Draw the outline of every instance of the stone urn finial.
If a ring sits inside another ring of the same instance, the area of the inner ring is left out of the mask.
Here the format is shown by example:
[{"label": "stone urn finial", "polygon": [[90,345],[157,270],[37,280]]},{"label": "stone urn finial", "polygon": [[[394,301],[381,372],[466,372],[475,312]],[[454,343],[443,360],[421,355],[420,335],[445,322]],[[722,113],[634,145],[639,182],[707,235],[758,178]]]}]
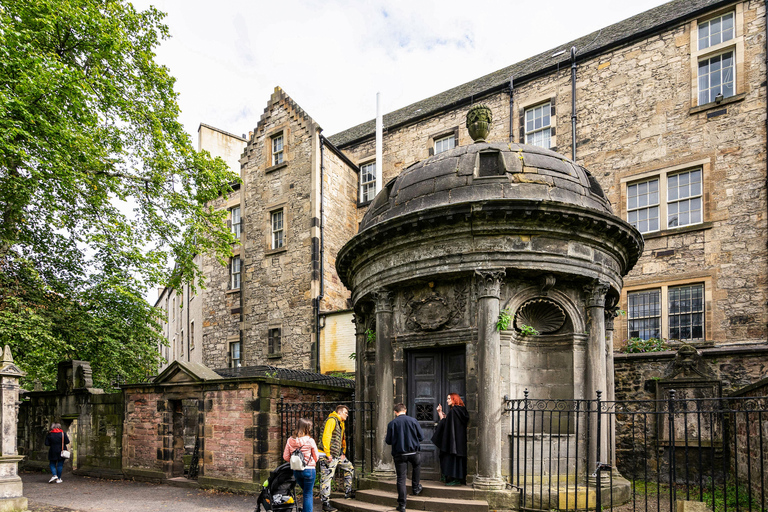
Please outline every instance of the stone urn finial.
[{"label": "stone urn finial", "polygon": [[474,142],[485,142],[485,140],[489,134],[492,122],[492,111],[488,106],[480,104],[474,106],[468,111],[466,121],[466,126]]}]

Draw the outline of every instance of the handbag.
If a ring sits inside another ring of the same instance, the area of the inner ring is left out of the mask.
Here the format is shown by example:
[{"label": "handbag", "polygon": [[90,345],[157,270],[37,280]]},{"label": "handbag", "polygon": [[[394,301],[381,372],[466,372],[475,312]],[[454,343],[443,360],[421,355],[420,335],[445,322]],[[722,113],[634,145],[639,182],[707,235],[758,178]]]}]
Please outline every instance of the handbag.
[{"label": "handbag", "polygon": [[64,440],[64,432],[62,432],[62,448],[60,456],[64,459],[68,459],[72,456],[71,455],[70,451],[65,449]]}]

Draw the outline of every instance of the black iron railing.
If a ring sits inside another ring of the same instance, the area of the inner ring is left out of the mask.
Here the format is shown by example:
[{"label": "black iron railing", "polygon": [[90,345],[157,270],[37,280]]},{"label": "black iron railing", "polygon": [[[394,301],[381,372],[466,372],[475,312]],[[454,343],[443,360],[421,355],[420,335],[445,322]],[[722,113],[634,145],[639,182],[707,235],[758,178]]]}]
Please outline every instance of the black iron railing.
[{"label": "black iron railing", "polygon": [[702,501],[714,512],[768,511],[766,488],[768,484],[768,397],[748,398],[704,398],[681,396],[692,392],[670,390],[664,399],[613,402],[601,400],[600,395],[594,400],[537,400],[529,397],[526,390],[524,399],[506,399],[506,410],[510,417],[510,483],[521,490],[521,508],[529,510],[577,510],[614,507],[630,502],[624,510],[661,512],[667,510],[674,512],[677,500]]},{"label": "black iron railing", "polygon": [[313,422],[313,438],[319,443],[322,433],[323,426],[330,413],[334,411],[338,405],[344,405],[348,407],[349,413],[345,426],[345,432],[347,451],[346,455],[360,471],[364,473],[373,471],[373,462],[370,455],[373,451],[374,429],[373,417],[374,413],[373,402],[356,401],[353,394],[352,399],[348,401],[324,402],[320,400],[320,395],[315,402],[286,402],[281,399],[278,405],[278,412],[281,416],[281,446],[285,445],[287,438],[295,432],[299,418],[305,418]]}]

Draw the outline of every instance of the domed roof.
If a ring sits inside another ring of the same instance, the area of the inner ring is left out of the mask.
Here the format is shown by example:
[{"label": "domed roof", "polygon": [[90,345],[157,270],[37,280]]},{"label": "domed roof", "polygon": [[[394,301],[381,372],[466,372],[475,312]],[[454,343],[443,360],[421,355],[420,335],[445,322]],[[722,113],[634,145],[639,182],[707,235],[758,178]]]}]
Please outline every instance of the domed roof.
[{"label": "domed roof", "polygon": [[454,148],[412,165],[385,186],[375,198],[361,221],[360,232],[389,219],[420,211],[462,203],[520,200],[562,203],[583,207],[612,215],[612,210],[597,180],[585,169],[553,151],[533,146],[509,143],[486,143],[482,142]]}]

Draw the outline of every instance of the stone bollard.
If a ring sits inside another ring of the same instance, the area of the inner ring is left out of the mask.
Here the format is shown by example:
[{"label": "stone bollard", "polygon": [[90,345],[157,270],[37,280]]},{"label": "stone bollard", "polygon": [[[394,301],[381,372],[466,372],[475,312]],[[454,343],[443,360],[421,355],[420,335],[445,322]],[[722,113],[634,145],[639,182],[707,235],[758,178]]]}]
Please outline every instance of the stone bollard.
[{"label": "stone bollard", "polygon": [[23,511],[28,509],[27,498],[23,497],[23,485],[21,479],[18,475],[18,463],[24,458],[17,453],[17,421],[19,393],[19,379],[25,375],[13,362],[10,347],[6,345],[3,352],[2,362],[0,362],[0,410],[3,414],[0,418],[0,512]]}]

